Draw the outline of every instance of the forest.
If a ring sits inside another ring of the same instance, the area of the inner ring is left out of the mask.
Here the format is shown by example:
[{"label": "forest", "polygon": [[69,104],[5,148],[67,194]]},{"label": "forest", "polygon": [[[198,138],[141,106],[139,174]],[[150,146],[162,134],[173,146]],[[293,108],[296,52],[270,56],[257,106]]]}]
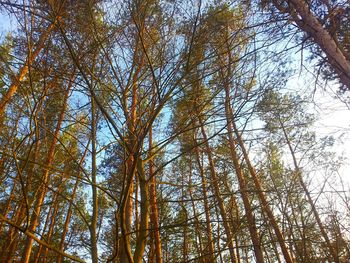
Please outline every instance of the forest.
[{"label": "forest", "polygon": [[[91,262],[136,263],[350,263],[350,181],[348,173],[350,166],[345,148],[350,145],[350,2],[345,0],[30,0],[0,0],[0,262],[47,263]],[[337,127],[336,131],[330,128],[332,122]],[[341,116],[338,109],[345,109]]]}]

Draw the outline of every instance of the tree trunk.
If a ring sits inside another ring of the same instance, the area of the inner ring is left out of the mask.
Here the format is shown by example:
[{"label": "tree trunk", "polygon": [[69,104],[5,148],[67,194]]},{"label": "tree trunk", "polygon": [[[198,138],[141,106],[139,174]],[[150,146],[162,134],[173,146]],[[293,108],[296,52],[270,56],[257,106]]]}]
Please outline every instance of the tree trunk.
[{"label": "tree trunk", "polygon": [[258,231],[256,227],[255,216],[254,218],[253,210],[250,203],[248,196],[248,191],[246,179],[244,175],[241,167],[239,163],[239,158],[237,153],[235,141],[233,137],[233,133],[231,117],[229,110],[230,105],[229,102],[229,92],[226,95],[225,105],[227,122],[227,126],[231,157],[235,170],[238,181],[243,203],[245,210],[246,216],[248,223],[248,227],[251,238],[253,245],[255,257],[257,262],[264,262],[264,258],[263,253],[260,242]]},{"label": "tree trunk", "polygon": [[338,254],[333,247],[326,231],[320,217],[314,202],[313,201],[310,193],[302,177],[302,176],[292,145],[286,130],[280,118],[279,117],[279,122],[282,128],[284,136],[286,140],[290,153],[292,157],[295,171],[295,173],[304,192],[307,198],[307,201],[311,207],[311,210],[316,220],[318,226],[321,232],[321,234],[324,239],[325,240],[330,253],[335,263],[340,263]]},{"label": "tree trunk", "polygon": [[140,200],[141,205],[140,214],[141,212],[140,218],[141,216],[140,221],[139,234],[136,242],[136,246],[134,254],[134,262],[137,263],[141,263],[144,251],[145,251],[146,241],[148,233],[149,211],[149,200],[148,187],[149,187],[147,182],[144,170],[144,164],[140,157],[139,157],[137,161],[138,162],[138,166],[137,170],[139,178],[140,190],[141,202]]},{"label": "tree trunk", "polygon": [[24,64],[20,69],[17,75],[7,91],[3,96],[0,101],[0,120],[6,108],[6,106],[16,92],[17,90],[20,85],[21,81],[23,81],[29,70],[29,68],[32,64],[38,55],[41,50],[43,49],[44,45],[50,34],[53,30],[58,21],[57,17],[54,22],[41,34],[35,48],[33,52],[29,52],[28,56]]},{"label": "tree trunk", "polygon": [[[71,79],[67,89],[64,96],[63,104],[57,123],[53,136],[46,161],[47,168],[44,169],[44,172],[41,178],[42,182],[38,190],[38,195],[34,210],[31,217],[30,224],[28,228],[28,232],[34,233],[39,223],[40,214],[44,200],[47,190],[46,188],[49,181],[49,171],[50,173],[49,167],[53,164],[56,145],[60,131],[61,125],[64,119],[69,93],[73,80]],[[33,243],[34,239],[28,236],[26,242],[25,247],[22,258],[22,262],[27,263],[29,262]]]},{"label": "tree trunk", "polygon": [[210,214],[208,199],[207,188],[207,181],[204,172],[202,164],[200,160],[199,148],[195,146],[195,156],[199,170],[201,179],[201,183],[203,194],[203,198],[204,206],[206,221],[206,232],[208,240],[208,245],[207,243],[208,251],[209,255],[205,258],[207,258],[207,262],[215,262],[214,253],[214,245],[212,235],[212,230]]},{"label": "tree trunk", "polygon": [[321,23],[318,19],[311,11],[306,1],[300,0],[289,0],[289,2],[294,9],[291,8],[287,9],[283,7],[275,0],[273,2],[275,6],[280,12],[285,13],[289,13],[294,21],[299,27],[301,29],[309,34],[313,38],[315,42],[322,50],[326,55],[330,64],[334,70],[337,74],[342,84],[346,86],[349,91],[350,89],[350,62],[348,58],[349,55],[344,54],[342,49],[339,48],[336,42],[326,29]]},{"label": "tree trunk", "polygon": [[249,172],[252,178],[262,206],[262,210],[265,211],[268,217],[277,237],[283,254],[287,263],[293,263],[293,260],[287,248],[283,234],[281,232],[267,201],[258,177],[251,163],[240,134],[235,125],[233,110],[231,106],[230,87],[231,79],[233,75],[232,70],[233,60],[230,47],[227,43],[226,57],[225,60],[227,60],[227,66],[220,71],[223,78],[223,86],[225,93],[225,110],[231,155],[237,175],[246,212],[247,218],[249,225],[249,229],[253,244],[256,258],[258,262],[264,262],[263,254],[259,238],[256,227],[254,215],[252,214],[250,205],[247,196],[243,197],[246,192],[247,186],[243,172],[238,161],[238,156],[236,148],[236,143],[233,134],[236,134],[236,139],[242,151],[244,159],[248,167]]},{"label": "tree trunk", "polygon": [[[248,167],[249,172],[252,178],[257,192],[262,205],[262,209],[266,213],[271,225],[274,230],[286,262],[289,263],[293,263],[294,261],[288,249],[286,244],[285,239],[280,229],[271,209],[269,205],[265,195],[259,179],[254,168],[251,163],[249,157],[242,140],[239,132],[236,127],[234,122],[232,122],[233,129],[236,136],[236,139],[242,151],[245,160]],[[230,113],[230,119],[234,116]]]},{"label": "tree trunk", "polygon": [[97,113],[95,107],[95,103],[93,98],[91,98],[91,133],[92,155],[91,159],[92,163],[91,181],[92,195],[92,207],[93,209],[91,219],[91,223],[89,227],[90,233],[90,241],[91,251],[92,263],[98,263],[98,257],[97,238],[97,234],[98,212],[98,200],[97,183],[96,179],[97,175],[96,154],[96,144],[97,136],[96,138],[97,117]]},{"label": "tree trunk", "polygon": [[[154,247],[156,259],[156,263],[162,263],[162,251],[160,233],[158,218],[158,208],[156,196],[156,178],[154,172],[154,167],[153,160],[151,157],[149,163],[149,167],[150,189],[150,217],[152,228],[152,233],[154,237]],[[152,151],[153,143],[152,128],[150,128],[149,135],[149,153],[150,157],[153,155]]]},{"label": "tree trunk", "polygon": [[[65,249],[64,244],[66,236],[68,232],[69,225],[73,211],[73,203],[75,198],[79,183],[79,177],[80,173],[78,173],[78,175],[74,185],[70,200],[68,207],[68,209],[64,224],[59,247],[60,251],[64,252]],[[85,149],[85,151],[79,163],[79,168],[83,163],[85,158],[88,151],[89,145],[91,140],[90,140]],[[57,262],[58,263],[62,263],[63,258],[62,255],[58,255]]]},{"label": "tree trunk", "polygon": [[204,128],[204,124],[200,116],[197,116],[199,121],[200,127],[204,142],[205,150],[205,152],[208,158],[208,161],[211,175],[212,183],[214,187],[215,196],[218,202],[219,210],[222,218],[223,224],[227,237],[227,241],[229,249],[230,257],[230,261],[233,263],[237,263],[237,258],[234,250],[233,241],[233,237],[227,218],[226,210],[225,208],[224,201],[220,193],[219,180],[216,173],[214,161],[212,157],[212,153],[209,145],[207,136]]}]

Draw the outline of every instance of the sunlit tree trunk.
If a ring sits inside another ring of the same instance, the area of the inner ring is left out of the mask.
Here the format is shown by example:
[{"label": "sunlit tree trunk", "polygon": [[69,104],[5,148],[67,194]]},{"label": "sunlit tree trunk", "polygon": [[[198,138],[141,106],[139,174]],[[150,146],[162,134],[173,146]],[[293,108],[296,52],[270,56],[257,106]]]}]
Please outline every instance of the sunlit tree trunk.
[{"label": "sunlit tree trunk", "polygon": [[[9,211],[14,198],[17,193],[16,194],[17,183],[18,175],[13,182],[11,191],[7,200],[6,203],[3,208],[1,208],[0,212],[3,216],[7,217],[7,214]],[[5,224],[5,222],[4,221],[0,221],[0,236],[2,236],[3,232],[3,228]],[[1,260],[1,256],[0,257]],[[1,255],[1,252],[0,254]]]},{"label": "sunlit tree trunk", "polygon": [[[215,262],[214,255],[214,246],[212,234],[211,218],[210,217],[209,203],[207,189],[208,186],[207,181],[200,158],[199,147],[195,147],[195,156],[197,164],[199,169],[201,180],[201,184],[203,195],[203,200],[205,213],[206,225],[206,233],[208,241],[207,248],[208,246],[208,251],[209,255],[207,257],[208,262]],[[196,142],[196,137],[195,140]]]},{"label": "sunlit tree trunk", "polygon": [[219,179],[216,172],[215,167],[214,161],[212,156],[212,152],[209,145],[207,136],[204,128],[204,124],[200,116],[198,116],[198,120],[200,125],[201,133],[203,137],[205,150],[204,150],[207,156],[210,170],[212,184],[213,184],[215,196],[218,202],[219,209],[226,235],[227,235],[227,244],[229,248],[230,256],[230,261],[233,263],[237,263],[237,259],[234,248],[232,231],[230,227],[228,222],[226,210],[219,186]]},{"label": "sunlit tree trunk", "polygon": [[[10,226],[9,230],[7,234],[7,240],[1,250],[0,258],[6,258],[6,262],[11,262],[18,245],[18,241],[20,233],[15,227]],[[36,195],[35,192],[30,200],[26,197],[26,199],[19,203],[14,212],[12,219],[17,225],[21,225],[26,219],[29,220],[29,209]],[[37,168],[35,164],[31,164],[29,168],[26,163],[23,168],[19,173],[21,173],[26,169],[27,173],[27,177],[25,181],[25,188],[23,194],[27,195],[32,191],[31,187],[32,183],[32,179],[34,176],[35,168]],[[38,139],[34,144],[34,150],[33,154],[29,153],[28,154],[27,158],[35,160],[39,159],[39,153],[41,144]],[[38,132],[36,131],[35,138],[39,138]]]},{"label": "sunlit tree trunk", "polygon": [[230,106],[228,101],[229,97],[229,92],[226,96],[225,106],[227,118],[227,126],[230,149],[231,157],[235,170],[238,181],[246,216],[248,223],[248,227],[251,238],[253,244],[254,252],[257,262],[264,262],[264,258],[259,236],[253,212],[248,196],[248,191],[246,179],[239,162],[239,158],[237,152],[235,141],[233,137],[233,134],[231,118],[229,114],[229,108]]},{"label": "sunlit tree trunk", "polygon": [[189,227],[187,223],[189,218],[187,209],[186,208],[185,196],[187,196],[187,192],[185,189],[186,184],[185,179],[188,179],[185,177],[185,173],[183,170],[181,173],[181,200],[180,204],[181,208],[180,207],[181,214],[180,212],[181,217],[182,231],[182,245],[181,249],[182,255],[182,260],[184,262],[188,262],[189,252],[188,231]]},{"label": "sunlit tree trunk", "polygon": [[284,125],[279,116],[278,115],[278,119],[280,124],[287,144],[291,155],[293,160],[294,167],[296,176],[297,177],[302,188],[306,196],[307,200],[307,201],[311,207],[311,210],[316,220],[318,226],[320,230],[322,236],[326,242],[327,246],[328,249],[335,263],[340,263],[338,254],[332,245],[324,226],[318,212],[314,202],[311,196],[310,192],[303,179],[302,176],[293,147],[286,130]]},{"label": "sunlit tree trunk", "polygon": [[29,52],[29,53],[24,64],[20,69],[12,83],[7,91],[3,96],[0,101],[0,121],[7,105],[15,93],[26,76],[29,70],[29,69],[40,52],[44,47],[47,40],[54,28],[58,20],[58,18],[57,17],[51,25],[40,35],[38,42],[36,45],[34,50]]},{"label": "sunlit tree trunk", "polygon": [[[57,188],[57,192],[53,201],[53,206],[50,207],[47,217],[47,224],[45,221],[45,227],[44,227],[42,236],[46,238],[42,238],[42,240],[48,242],[46,243],[50,243],[53,233],[56,221],[59,205],[59,196],[61,192],[61,188],[60,186],[58,190]],[[36,263],[40,261],[40,262],[44,263],[48,261],[48,248],[44,247],[40,243],[34,262]],[[49,228],[46,235],[45,235],[46,230],[46,224]],[[42,253],[43,248],[44,252]],[[40,260],[41,257],[41,262]]]},{"label": "sunlit tree trunk", "polygon": [[[285,239],[275,218],[267,200],[262,187],[259,179],[254,168],[251,163],[240,134],[235,125],[232,121],[233,131],[236,135],[236,139],[241,149],[250,174],[252,178],[262,206],[263,211],[265,212],[274,231],[282,251],[284,258],[287,263],[293,263],[294,261],[290,253],[286,243]],[[231,119],[233,118],[232,111],[228,117]]]},{"label": "sunlit tree trunk", "polygon": [[[65,241],[69,228],[69,226],[73,212],[73,203],[75,200],[76,195],[80,181],[79,177],[80,173],[78,172],[77,178],[76,178],[73,189],[71,194],[70,201],[68,207],[67,213],[65,218],[62,232],[61,239],[59,246],[60,251],[64,251],[65,249]],[[84,153],[79,163],[79,168],[83,163],[84,161],[89,148],[89,145],[91,141],[90,139],[86,146]],[[58,263],[62,263],[63,258],[62,255],[58,255],[57,262]]]},{"label": "sunlit tree trunk", "polygon": [[193,214],[194,221],[195,235],[197,240],[198,237],[198,243],[196,239],[195,245],[196,247],[196,251],[200,259],[200,260],[204,260],[205,254],[205,250],[203,254],[202,236],[199,219],[199,215],[197,211],[196,206],[194,199],[193,192],[192,188],[193,188],[192,182],[193,172],[193,162],[191,157],[188,161],[189,161],[189,165],[188,184],[189,184],[188,191],[191,202]]},{"label": "sunlit tree trunk", "polygon": [[[55,130],[52,136],[53,136],[52,141],[49,148],[47,157],[46,164],[48,168],[44,168],[44,172],[41,178],[42,182],[38,190],[38,194],[33,213],[32,213],[28,230],[29,232],[34,233],[39,223],[40,215],[44,200],[47,190],[47,185],[49,181],[50,166],[53,164],[56,145],[59,135],[61,127],[64,117],[67,105],[67,101],[72,83],[72,79],[68,85],[68,89],[65,91],[63,103],[58,119]],[[22,258],[22,262],[29,263],[32,247],[34,241],[32,237],[27,237],[27,238]]]},{"label": "sunlit tree trunk", "polygon": [[143,66],[143,62],[144,58],[138,54],[139,50],[138,46],[135,47],[134,62],[136,66],[136,71],[135,71],[131,81],[131,94],[132,98],[130,110],[130,114],[127,118],[128,124],[128,144],[126,147],[127,157],[125,165],[125,184],[123,198],[121,204],[120,214],[121,214],[120,220],[121,226],[122,236],[120,248],[120,261],[125,262],[134,263],[130,243],[130,238],[132,227],[133,204],[132,195],[134,191],[134,182],[138,167],[143,167],[142,163],[138,164],[137,148],[138,141],[136,137],[137,111],[138,97],[138,88],[137,81],[141,70]]},{"label": "sunlit tree trunk", "polygon": [[313,14],[308,5],[308,2],[301,0],[288,0],[290,7],[288,8],[284,7],[279,1],[273,0],[273,3],[280,12],[290,14],[292,21],[296,23],[300,29],[307,33],[312,37],[314,42],[319,46],[326,55],[329,63],[334,70],[337,74],[342,84],[346,86],[349,91],[350,89],[350,54],[343,49],[339,47],[337,43],[327,30],[321,23],[319,19]]},{"label": "sunlit tree trunk", "polygon": [[[162,252],[160,232],[158,218],[158,209],[156,193],[156,176],[154,173],[154,168],[153,157],[151,157],[149,162],[149,166],[150,190],[149,189],[150,195],[150,217],[152,228],[152,233],[154,240],[154,247],[156,259],[156,263],[162,263]],[[153,154],[152,152],[153,142],[153,134],[152,127],[149,132],[149,154],[150,158]],[[150,245],[153,246],[153,244]]]},{"label": "sunlit tree trunk", "polygon": [[249,226],[249,230],[253,244],[255,257],[258,262],[264,262],[263,250],[262,250],[258,232],[257,232],[255,220],[247,195],[247,184],[245,176],[240,165],[237,150],[237,143],[243,154],[243,158],[248,167],[248,170],[252,179],[260,201],[262,205],[262,209],[267,215],[278,239],[282,252],[287,263],[293,263],[293,260],[288,249],[283,235],[280,229],[266,198],[261,185],[260,180],[257,175],[254,168],[251,163],[249,157],[234,120],[233,110],[231,104],[231,95],[230,91],[233,75],[234,60],[228,36],[225,37],[225,53],[219,56],[219,61],[225,65],[221,70],[222,83],[225,94],[225,111],[230,151],[232,159],[240,186],[241,194],[243,201]]},{"label": "sunlit tree trunk", "polygon": [[[229,215],[230,219],[230,224],[232,229],[239,229],[240,227],[240,222],[239,224],[240,218],[240,213],[238,205],[236,200],[236,196],[232,193],[231,193],[228,209],[226,209],[230,211]],[[237,259],[238,263],[240,263],[240,252],[239,237],[237,233],[234,236],[235,241],[236,245],[236,249]],[[228,179],[227,179],[223,181],[227,192],[231,192],[231,189],[228,184],[229,184],[230,180]]]},{"label": "sunlit tree trunk", "polygon": [[136,241],[136,245],[134,255],[134,262],[141,263],[145,249],[148,232],[149,216],[149,186],[146,177],[144,168],[144,164],[143,160],[139,157],[137,161],[137,169],[140,187],[140,198],[141,196],[140,205],[140,222],[139,233],[138,237]]}]

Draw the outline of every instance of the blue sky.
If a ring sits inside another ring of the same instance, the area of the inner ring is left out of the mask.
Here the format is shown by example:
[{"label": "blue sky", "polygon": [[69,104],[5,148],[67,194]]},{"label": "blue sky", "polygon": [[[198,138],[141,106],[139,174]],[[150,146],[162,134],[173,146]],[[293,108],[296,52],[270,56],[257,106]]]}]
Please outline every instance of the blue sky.
[{"label": "blue sky", "polygon": [[14,25],[13,21],[11,21],[9,16],[5,15],[4,13],[0,13],[0,29],[1,35],[5,32],[9,30],[9,29],[13,29],[14,27]]}]

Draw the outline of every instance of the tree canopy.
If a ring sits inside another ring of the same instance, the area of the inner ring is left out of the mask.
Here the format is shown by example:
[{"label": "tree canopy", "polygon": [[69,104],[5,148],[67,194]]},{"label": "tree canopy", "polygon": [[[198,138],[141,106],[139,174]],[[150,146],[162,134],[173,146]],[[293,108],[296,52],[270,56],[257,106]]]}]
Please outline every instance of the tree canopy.
[{"label": "tree canopy", "polygon": [[344,263],[350,260],[349,215],[350,188],[343,169],[346,165],[346,157],[335,148],[349,131],[343,129],[341,138],[331,132],[322,135],[315,125],[321,119],[318,109],[323,108],[318,99],[324,92],[337,90],[335,101],[330,95],[328,100],[340,105],[347,105],[350,88],[350,3],[342,0],[263,0],[255,1],[129,0],[125,1],[85,0],[80,1],[54,0],[0,1],[1,19],[10,18],[14,26],[2,30],[0,42],[0,262],[117,262],[121,263],[162,262],[242,263],[247,262],[329,262]]}]

